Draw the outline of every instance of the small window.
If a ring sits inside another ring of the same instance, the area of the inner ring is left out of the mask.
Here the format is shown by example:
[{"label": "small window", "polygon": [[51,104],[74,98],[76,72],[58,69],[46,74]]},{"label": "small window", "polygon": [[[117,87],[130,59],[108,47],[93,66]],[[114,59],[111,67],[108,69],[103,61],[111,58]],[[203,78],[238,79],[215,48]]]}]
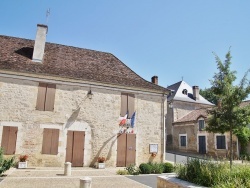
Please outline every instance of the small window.
[{"label": "small window", "polygon": [[2,147],[4,151],[3,151],[5,155],[11,155],[15,154],[16,149],[16,145],[17,135],[18,127],[7,126],[3,126],[2,138],[1,147]]},{"label": "small window", "polygon": [[42,111],[52,111],[54,110],[54,106],[55,92],[56,86],[55,84],[39,83],[38,89],[37,102],[36,109]]},{"label": "small window", "polygon": [[205,122],[206,121],[202,120],[197,121],[199,122],[199,131],[201,131],[205,129]]},{"label": "small window", "polygon": [[135,101],[135,97],[134,94],[132,94],[122,93],[121,96],[121,115],[122,117],[126,115],[128,112],[128,114],[127,118],[131,118],[131,117],[134,112]]},{"label": "small window", "polygon": [[187,89],[183,89],[182,93],[185,95],[187,95],[188,92]]},{"label": "small window", "polygon": [[216,136],[216,139],[217,149],[226,149],[226,139],[225,135],[218,135],[220,136]]},{"label": "small window", "polygon": [[186,142],[186,137],[187,139],[186,135],[184,136],[185,135],[180,135],[179,139],[180,137],[180,146],[182,147],[186,147],[187,143]]},{"label": "small window", "polygon": [[59,129],[51,129],[45,128],[43,132],[43,141],[42,150],[42,154],[46,154],[57,155],[58,153],[58,149],[59,133]]}]

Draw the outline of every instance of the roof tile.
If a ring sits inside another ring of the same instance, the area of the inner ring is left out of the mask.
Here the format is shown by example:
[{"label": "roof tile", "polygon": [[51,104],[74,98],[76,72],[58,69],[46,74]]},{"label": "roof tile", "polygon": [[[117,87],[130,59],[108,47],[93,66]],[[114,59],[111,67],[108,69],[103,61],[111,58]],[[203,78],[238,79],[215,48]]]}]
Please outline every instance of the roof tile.
[{"label": "roof tile", "polygon": [[139,76],[112,54],[103,52],[63,45],[51,43],[46,43],[43,63],[38,63],[31,60],[33,52],[34,41],[31,40],[0,35],[0,69],[26,73],[38,74],[62,77],[77,79],[87,81],[103,83],[122,86],[151,90],[158,92],[167,92],[168,90],[160,86],[147,81]]}]

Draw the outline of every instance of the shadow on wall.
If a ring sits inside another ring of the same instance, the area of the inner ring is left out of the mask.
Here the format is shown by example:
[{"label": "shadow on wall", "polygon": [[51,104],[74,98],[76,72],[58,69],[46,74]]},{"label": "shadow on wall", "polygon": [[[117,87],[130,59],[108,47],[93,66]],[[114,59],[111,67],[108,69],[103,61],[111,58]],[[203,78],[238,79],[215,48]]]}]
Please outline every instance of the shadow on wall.
[{"label": "shadow on wall", "polygon": [[68,129],[76,120],[79,114],[81,108],[81,104],[86,100],[87,96],[85,96],[80,103],[80,104],[77,105],[77,109],[74,111],[73,112],[67,121],[64,129]]},{"label": "shadow on wall", "polygon": [[[115,137],[117,136],[115,135],[109,138],[109,139],[105,141],[100,149],[90,164],[90,166],[94,167],[95,163],[96,163],[97,159],[100,155],[105,146]],[[108,156],[107,154],[106,160],[109,160],[111,158],[112,152],[112,148],[115,142],[116,142],[116,138],[114,141],[113,140],[109,149]]]},{"label": "shadow on wall", "polygon": [[78,107],[78,109],[73,112],[67,121],[64,129],[68,129],[76,120],[78,116],[80,111],[80,107]]}]

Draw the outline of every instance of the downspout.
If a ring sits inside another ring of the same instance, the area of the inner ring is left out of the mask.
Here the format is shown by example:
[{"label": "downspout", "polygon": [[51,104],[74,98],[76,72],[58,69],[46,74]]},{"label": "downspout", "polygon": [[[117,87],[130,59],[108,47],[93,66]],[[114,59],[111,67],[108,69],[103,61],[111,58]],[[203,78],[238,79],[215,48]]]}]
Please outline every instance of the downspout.
[{"label": "downspout", "polygon": [[165,127],[166,129],[165,124],[165,114],[164,107],[165,97],[165,93],[163,93],[162,98],[162,120],[163,126],[162,124],[163,130],[163,136],[162,143],[163,141],[162,145],[162,149],[163,155],[162,160],[164,163],[165,159],[165,155],[166,149],[165,150],[166,137],[165,130],[166,132]]}]

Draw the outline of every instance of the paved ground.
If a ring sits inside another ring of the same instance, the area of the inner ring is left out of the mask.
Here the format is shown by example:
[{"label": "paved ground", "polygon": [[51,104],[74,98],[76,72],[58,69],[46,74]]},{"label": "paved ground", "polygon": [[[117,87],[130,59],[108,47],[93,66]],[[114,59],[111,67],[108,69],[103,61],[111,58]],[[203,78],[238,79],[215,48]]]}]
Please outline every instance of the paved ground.
[{"label": "paved ground", "polygon": [[151,175],[147,175],[131,176],[127,176],[127,178],[134,180],[148,186],[152,188],[157,188],[157,178],[158,176],[162,176],[164,174],[149,174]]},{"label": "paved ground", "polygon": [[[150,181],[155,181],[152,185],[156,185],[156,181],[153,177],[156,175],[151,175],[152,180],[147,176],[131,176],[127,176],[116,175],[116,171],[120,168],[113,168],[99,169],[87,168],[72,168],[72,176],[64,176],[64,172],[63,168],[39,168],[21,169],[17,169],[13,168],[6,172],[4,177],[0,178],[0,188],[16,188],[14,187],[23,188],[44,188],[48,187],[53,188],[53,187],[68,188],[79,188],[80,182],[80,178],[87,177],[85,176],[92,178],[92,188],[128,188],[142,188],[151,187],[152,182]],[[150,184],[149,186],[142,183]]]}]

